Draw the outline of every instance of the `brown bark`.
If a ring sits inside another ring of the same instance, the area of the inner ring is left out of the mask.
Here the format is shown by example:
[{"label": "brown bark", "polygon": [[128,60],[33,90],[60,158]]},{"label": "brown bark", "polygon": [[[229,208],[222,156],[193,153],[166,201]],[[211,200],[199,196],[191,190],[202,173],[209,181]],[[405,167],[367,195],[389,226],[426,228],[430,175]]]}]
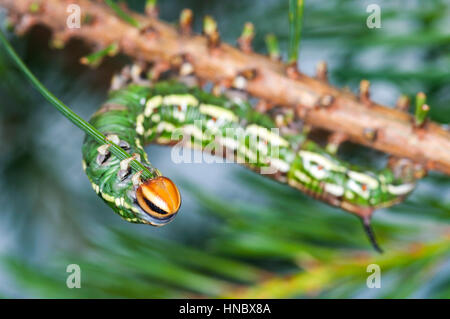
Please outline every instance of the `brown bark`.
[{"label": "brown bark", "polygon": [[[281,105],[295,108],[298,115],[311,125],[347,135],[351,141],[400,157],[406,157],[424,165],[428,169],[440,171],[450,175],[450,132],[430,120],[421,128],[415,128],[412,116],[404,112],[377,104],[369,100],[367,94],[363,94],[359,97],[336,88],[323,81],[300,74],[289,76],[283,63],[272,60],[265,56],[251,52],[244,53],[238,49],[223,43],[215,48],[208,47],[208,41],[204,36],[182,34],[175,28],[157,19],[138,14],[132,14],[144,27],[140,30],[120,19],[107,7],[102,3],[85,0],[73,0],[69,1],[57,0],[0,0],[0,6],[7,8],[12,16],[16,18],[16,31],[24,32],[35,24],[43,24],[53,30],[57,40],[64,41],[71,37],[76,37],[98,46],[105,46],[114,42],[118,43],[122,52],[137,60],[154,61],[171,61],[181,55],[187,56],[193,66],[198,77],[215,82],[222,82],[232,79],[241,73],[252,69],[256,71],[256,78],[248,80],[246,89],[251,95],[266,100],[272,105]],[[73,2],[81,7],[82,16],[90,15],[94,21],[89,24],[84,24],[78,29],[70,29],[65,25],[68,15],[67,6]],[[30,3],[40,3],[39,11],[30,13]]]}]

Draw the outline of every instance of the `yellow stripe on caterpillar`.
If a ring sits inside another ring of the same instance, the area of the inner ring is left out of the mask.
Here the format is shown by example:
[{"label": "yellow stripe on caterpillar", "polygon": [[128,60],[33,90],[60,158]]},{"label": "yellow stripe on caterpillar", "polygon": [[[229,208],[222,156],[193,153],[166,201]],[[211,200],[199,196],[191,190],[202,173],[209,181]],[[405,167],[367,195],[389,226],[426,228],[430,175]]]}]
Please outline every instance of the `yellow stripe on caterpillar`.
[{"label": "yellow stripe on caterpillar", "polygon": [[183,132],[188,135],[194,136],[196,140],[203,140],[203,131],[196,126],[191,124],[183,127]]},{"label": "yellow stripe on caterpillar", "polygon": [[169,122],[163,121],[159,123],[156,128],[156,131],[160,133],[161,132],[165,131],[172,132],[176,129],[176,126]]},{"label": "yellow stripe on caterpillar", "polygon": [[255,135],[267,141],[272,145],[277,146],[283,146],[288,147],[289,145],[288,141],[279,136],[279,135],[272,132],[267,129],[267,128],[259,126],[255,124],[250,124],[252,125],[247,126],[246,131],[247,133]]},{"label": "yellow stripe on caterpillar", "polygon": [[216,121],[212,119],[210,119],[206,121],[206,127],[208,131],[208,132],[213,133],[219,133],[221,132],[220,128],[220,124],[221,125],[219,121]]},{"label": "yellow stripe on caterpillar", "polygon": [[149,128],[144,134],[144,138],[146,139],[151,135],[152,135],[155,129],[153,128]]},{"label": "yellow stripe on caterpillar", "polygon": [[118,207],[123,207],[124,205],[124,198],[116,198],[115,201],[115,205]]},{"label": "yellow stripe on caterpillar", "polygon": [[154,109],[155,109],[161,106],[163,102],[163,97],[159,95],[158,95],[151,98],[147,101],[144,113],[145,116],[148,117],[153,113]]},{"label": "yellow stripe on caterpillar", "polygon": [[246,145],[241,144],[238,149],[244,156],[248,158],[250,162],[248,163],[257,163],[257,155],[250,149],[245,146]]},{"label": "yellow stripe on caterpillar", "polygon": [[302,172],[300,171],[295,171],[294,174],[295,177],[299,179],[299,180],[305,184],[308,184],[312,182],[311,178]]},{"label": "yellow stripe on caterpillar", "polygon": [[238,141],[235,140],[235,139],[227,137],[218,137],[218,142],[227,148],[233,150],[237,149],[239,145]]},{"label": "yellow stripe on caterpillar", "polygon": [[141,135],[143,135],[145,131],[143,124],[144,122],[144,114],[139,114],[136,119],[136,132]]},{"label": "yellow stripe on caterpillar", "polygon": [[124,219],[125,220],[132,223],[135,222],[139,221],[138,220],[138,218],[135,218],[123,217]]},{"label": "yellow stripe on caterpillar", "polygon": [[131,210],[135,213],[139,213],[140,212],[138,208],[135,206],[131,206]]},{"label": "yellow stripe on caterpillar", "polygon": [[386,192],[387,191],[386,180],[385,176],[384,175],[380,175],[379,177],[381,184],[381,188],[382,192]]},{"label": "yellow stripe on caterpillar", "polygon": [[154,113],[151,117],[151,120],[154,122],[158,122],[162,119],[161,118],[160,114],[155,113],[155,115]]},{"label": "yellow stripe on caterpillar", "polygon": [[186,116],[185,112],[176,110],[174,110],[173,113],[173,117],[180,122],[184,122],[186,117]]},{"label": "yellow stripe on caterpillar", "polygon": [[100,190],[98,185],[94,184],[96,183],[91,183],[92,186],[95,192],[98,194]]},{"label": "yellow stripe on caterpillar", "polygon": [[309,162],[313,161],[322,166],[327,170],[332,170],[338,172],[345,172],[347,168],[338,165],[334,163],[332,161],[325,157],[319,154],[312,152],[304,150],[300,150],[299,154],[305,161],[309,161]]},{"label": "yellow stripe on caterpillar", "polygon": [[188,105],[192,106],[196,106],[200,103],[199,102],[193,95],[187,94],[172,94],[174,95],[170,95],[164,96],[162,104],[165,105],[175,105],[185,107]]},{"label": "yellow stripe on caterpillar", "polygon": [[279,171],[284,173],[289,171],[290,167],[289,163],[286,162],[282,160],[275,158],[271,158],[270,161],[271,165]]},{"label": "yellow stripe on caterpillar", "polygon": [[112,196],[104,192],[101,192],[101,194],[102,198],[109,202],[113,202],[113,203],[115,202],[115,198]]},{"label": "yellow stripe on caterpillar", "polygon": [[307,160],[304,160],[303,164],[306,171],[315,178],[319,180],[322,180],[328,177],[329,175],[329,170],[325,169],[319,165],[313,165],[311,161]]},{"label": "yellow stripe on caterpillar", "polygon": [[354,198],[354,194],[349,190],[348,190],[346,191],[345,192],[345,197],[346,197],[351,200],[352,199]]},{"label": "yellow stripe on caterpillar", "polygon": [[[266,144],[260,140],[260,141],[257,142],[256,146],[258,151],[262,153],[263,155],[267,155],[268,153],[268,148],[267,144]],[[251,139],[250,142],[251,143],[252,143]]]},{"label": "yellow stripe on caterpillar", "polygon": [[325,184],[324,189],[326,192],[331,194],[337,197],[340,197],[344,195],[344,187],[341,186],[336,184],[326,183]]},{"label": "yellow stripe on caterpillar", "polygon": [[360,184],[357,184],[357,182],[355,180],[351,179],[349,181],[348,179],[347,185],[349,189],[358,194],[365,199],[368,199],[370,196],[370,192],[368,188],[367,189],[363,189]]},{"label": "yellow stripe on caterpillar", "polygon": [[238,122],[238,117],[231,111],[215,105],[207,104],[201,104],[199,108],[199,111],[203,114],[204,114],[208,115],[217,119],[221,119],[226,120],[232,122]]},{"label": "yellow stripe on caterpillar", "polygon": [[125,199],[124,197],[123,199],[123,203],[122,203],[124,208],[129,209],[131,208],[131,206]]},{"label": "yellow stripe on caterpillar", "polygon": [[370,188],[373,189],[377,188],[379,186],[379,182],[373,177],[366,174],[354,171],[348,171],[347,174],[350,178],[360,183],[365,184]]},{"label": "yellow stripe on caterpillar", "polygon": [[406,183],[408,184],[394,185],[391,184],[387,185],[387,186],[389,193],[393,194],[394,195],[405,195],[412,191],[414,189],[415,185],[414,183]]}]

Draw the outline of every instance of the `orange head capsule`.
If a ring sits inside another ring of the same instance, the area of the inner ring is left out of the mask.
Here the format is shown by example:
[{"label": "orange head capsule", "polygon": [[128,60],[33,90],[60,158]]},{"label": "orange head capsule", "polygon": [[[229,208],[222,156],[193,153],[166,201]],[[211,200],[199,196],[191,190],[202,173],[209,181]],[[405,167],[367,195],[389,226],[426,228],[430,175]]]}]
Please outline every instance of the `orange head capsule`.
[{"label": "orange head capsule", "polygon": [[158,226],[163,225],[171,221],[177,213],[181,204],[181,197],[177,187],[170,179],[161,176],[146,181],[140,185],[136,192],[136,198],[139,206],[150,218],[146,219],[153,225],[157,225]]}]

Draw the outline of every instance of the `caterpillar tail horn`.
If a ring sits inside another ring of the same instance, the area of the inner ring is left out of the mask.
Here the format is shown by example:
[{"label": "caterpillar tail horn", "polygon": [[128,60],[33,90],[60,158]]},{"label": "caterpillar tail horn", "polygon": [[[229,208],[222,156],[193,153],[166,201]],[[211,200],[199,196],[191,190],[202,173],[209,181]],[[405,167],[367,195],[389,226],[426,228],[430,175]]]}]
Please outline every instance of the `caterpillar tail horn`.
[{"label": "caterpillar tail horn", "polygon": [[383,253],[383,251],[379,245],[376,238],[373,228],[371,224],[371,217],[369,216],[367,216],[362,218],[362,223],[365,231],[374,249],[379,253]]}]

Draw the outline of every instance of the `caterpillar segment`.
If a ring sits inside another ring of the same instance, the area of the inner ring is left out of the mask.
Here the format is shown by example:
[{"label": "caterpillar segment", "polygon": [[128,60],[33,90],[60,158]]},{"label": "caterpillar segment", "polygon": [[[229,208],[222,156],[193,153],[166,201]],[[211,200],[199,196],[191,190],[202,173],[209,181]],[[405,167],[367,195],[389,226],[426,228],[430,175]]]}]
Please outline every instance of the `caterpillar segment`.
[{"label": "caterpillar segment", "polygon": [[107,146],[100,146],[88,136],[83,146],[83,157],[85,169],[95,191],[120,215],[128,221],[159,226],[167,223],[175,217],[181,204],[181,197],[174,183],[159,173],[150,163],[142,145],[152,143],[187,146],[227,158],[244,165],[261,174],[268,176],[297,189],[314,198],[362,217],[364,226],[375,248],[379,250],[370,226],[370,217],[375,209],[390,206],[400,202],[415,188],[414,176],[405,169],[386,168],[380,171],[367,170],[344,162],[307,138],[307,134],[281,127],[278,131],[274,122],[296,124],[292,118],[282,119],[257,112],[248,103],[241,100],[234,101],[224,96],[215,96],[195,87],[189,87],[181,83],[160,81],[149,87],[132,84],[112,91],[108,100],[92,117],[91,123],[111,140],[119,145],[152,172],[152,178],[142,181],[139,177],[139,172],[132,172],[127,160],[121,162],[108,152]]}]

